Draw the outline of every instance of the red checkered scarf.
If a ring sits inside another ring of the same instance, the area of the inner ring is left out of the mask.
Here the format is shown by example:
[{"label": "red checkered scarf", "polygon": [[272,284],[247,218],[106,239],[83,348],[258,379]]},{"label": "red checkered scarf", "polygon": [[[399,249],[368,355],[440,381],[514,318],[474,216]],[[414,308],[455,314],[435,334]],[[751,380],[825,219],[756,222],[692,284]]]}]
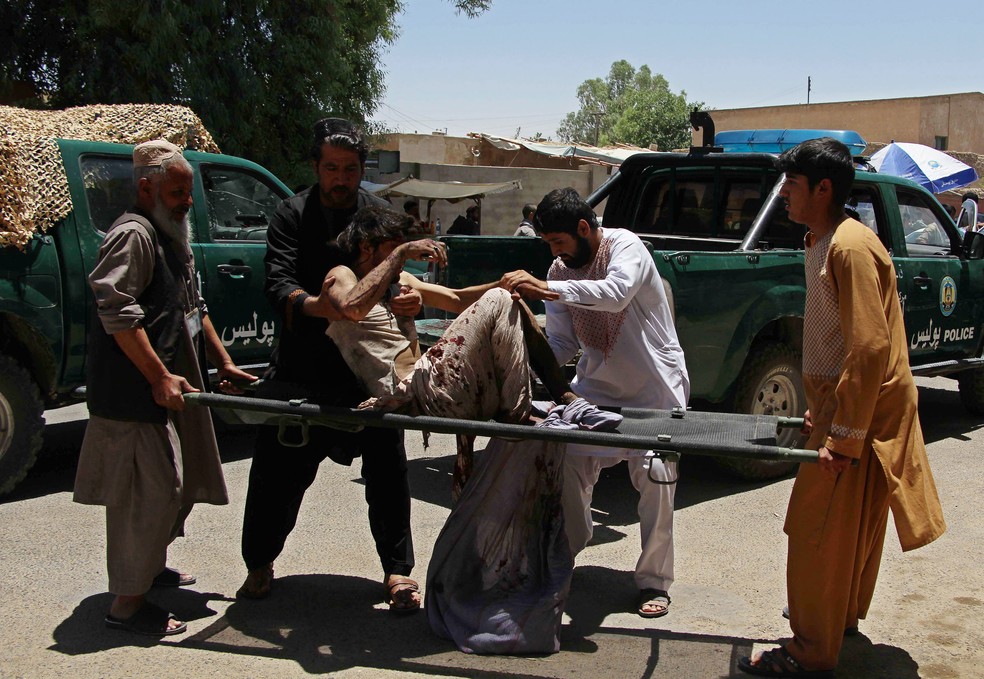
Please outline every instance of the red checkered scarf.
[{"label": "red checkered scarf", "polygon": [[[627,311],[612,312],[591,310],[587,308],[569,305],[575,333],[582,346],[600,351],[607,360],[619,336]],[[607,276],[607,271],[611,256],[612,238],[603,237],[597,253],[592,262],[584,267],[576,269],[567,267],[560,259],[555,259],[548,272],[548,279],[560,281],[577,280],[604,280]]]}]

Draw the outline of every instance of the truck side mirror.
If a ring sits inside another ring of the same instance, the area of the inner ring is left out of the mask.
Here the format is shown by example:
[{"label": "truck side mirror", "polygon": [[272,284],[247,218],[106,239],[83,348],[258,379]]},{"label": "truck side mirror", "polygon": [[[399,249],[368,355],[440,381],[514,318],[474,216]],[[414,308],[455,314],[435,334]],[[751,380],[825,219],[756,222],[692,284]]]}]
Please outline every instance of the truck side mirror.
[{"label": "truck side mirror", "polygon": [[962,255],[965,259],[972,260],[977,260],[984,259],[984,232],[974,231],[968,229],[964,235],[962,243]]}]

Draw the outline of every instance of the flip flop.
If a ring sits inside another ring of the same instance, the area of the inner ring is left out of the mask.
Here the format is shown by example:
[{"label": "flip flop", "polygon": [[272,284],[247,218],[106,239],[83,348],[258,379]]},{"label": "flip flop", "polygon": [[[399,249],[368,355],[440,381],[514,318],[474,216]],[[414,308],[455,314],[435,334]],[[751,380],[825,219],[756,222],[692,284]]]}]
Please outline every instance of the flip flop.
[{"label": "flip flop", "polygon": [[176,628],[168,629],[168,624],[172,619],[176,620],[173,614],[149,602],[145,602],[138,611],[128,618],[123,619],[107,614],[105,618],[105,623],[108,628],[120,630],[142,635],[159,637],[180,634],[187,630],[187,623],[181,622]]},{"label": "flip flop", "polygon": [[153,586],[162,587],[179,587],[191,585],[197,582],[197,578],[191,575],[183,574],[176,570],[171,568],[166,567],[163,571],[154,578],[153,582]]},{"label": "flip flop", "polygon": [[[646,618],[657,618],[667,615],[671,599],[665,590],[651,589],[644,589],[640,591],[637,611],[640,616]],[[643,610],[646,605],[662,607],[661,610],[649,611]]]},{"label": "flip flop", "polygon": [[742,657],[737,664],[738,669],[746,673],[758,676],[791,678],[796,677],[819,679],[825,679],[834,677],[834,670],[805,670],[788,652],[785,648],[780,646],[770,651],[764,651],[754,661],[749,657]]},{"label": "flip flop", "polygon": [[395,581],[388,585],[389,609],[392,613],[403,614],[411,613],[420,610],[420,602],[414,599],[412,595],[419,592],[419,586],[417,582],[410,578],[404,577],[400,577]]}]

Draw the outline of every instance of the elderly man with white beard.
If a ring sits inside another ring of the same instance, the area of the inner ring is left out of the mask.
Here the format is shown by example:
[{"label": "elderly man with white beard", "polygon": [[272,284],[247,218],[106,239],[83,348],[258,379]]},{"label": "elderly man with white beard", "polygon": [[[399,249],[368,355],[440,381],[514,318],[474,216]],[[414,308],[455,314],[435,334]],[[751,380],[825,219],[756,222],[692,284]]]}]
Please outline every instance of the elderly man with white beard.
[{"label": "elderly man with white beard", "polygon": [[187,625],[145,598],[152,586],[183,586],[195,583],[195,578],[166,566],[167,546],[183,532],[184,521],[196,501],[222,505],[228,502],[214,431],[208,410],[185,407],[183,394],[204,389],[203,353],[219,369],[220,389],[235,393],[232,379],[255,379],[235,366],[215,332],[197,286],[187,216],[192,203],[193,171],[178,147],[160,139],[135,146],[133,153],[136,204],[109,227],[89,282],[95,298],[95,318],[90,322],[87,361],[87,397],[90,416],[81,451],[73,498],[76,502],[106,506],[108,590],[115,595],[105,620],[107,627],[153,636],[183,633]]}]

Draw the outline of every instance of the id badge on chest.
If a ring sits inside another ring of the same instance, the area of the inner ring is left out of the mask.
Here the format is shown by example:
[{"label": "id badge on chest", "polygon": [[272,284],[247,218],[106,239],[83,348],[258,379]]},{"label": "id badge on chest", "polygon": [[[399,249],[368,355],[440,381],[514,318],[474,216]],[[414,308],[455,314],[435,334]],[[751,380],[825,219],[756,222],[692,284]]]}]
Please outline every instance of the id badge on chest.
[{"label": "id badge on chest", "polygon": [[192,338],[195,338],[202,328],[202,320],[200,310],[196,308],[186,314],[185,315],[185,323]]}]

